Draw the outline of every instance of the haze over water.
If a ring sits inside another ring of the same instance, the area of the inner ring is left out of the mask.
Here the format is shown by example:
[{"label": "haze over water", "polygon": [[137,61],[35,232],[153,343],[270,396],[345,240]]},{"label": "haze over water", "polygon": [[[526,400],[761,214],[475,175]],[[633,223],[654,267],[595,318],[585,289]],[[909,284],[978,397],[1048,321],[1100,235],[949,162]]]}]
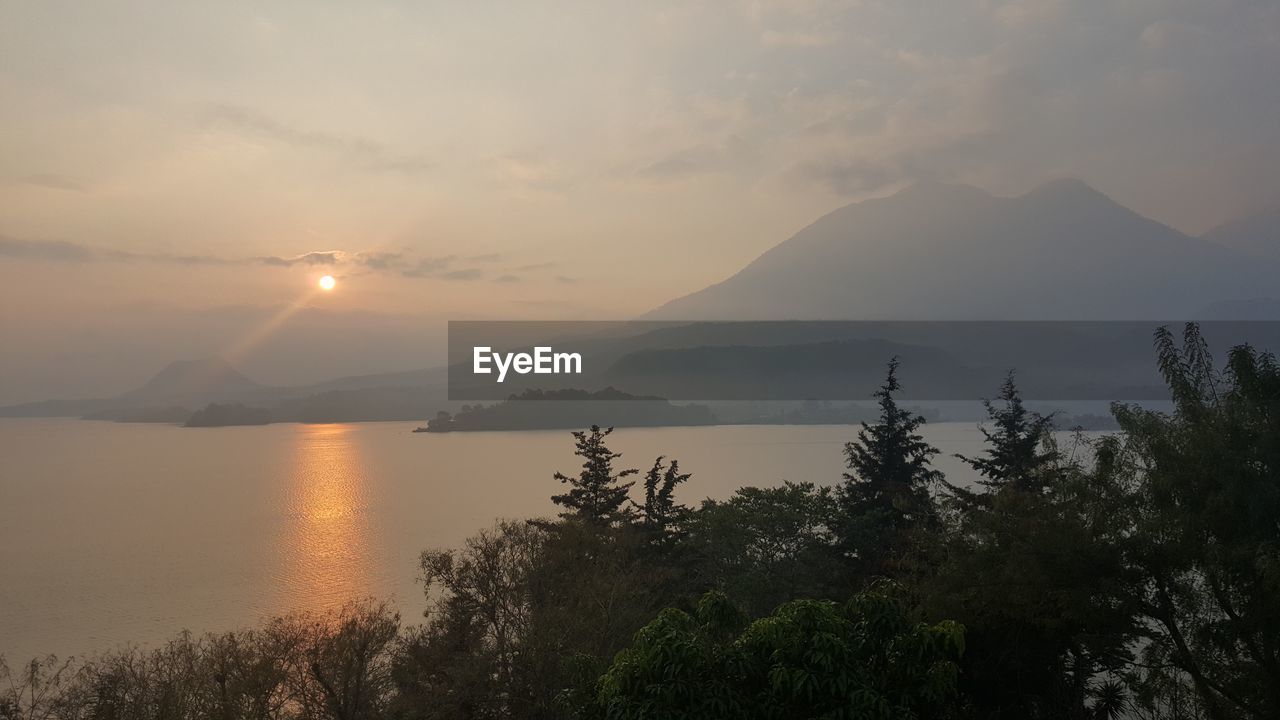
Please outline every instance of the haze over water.
[{"label": "haze over water", "polygon": [[[182,630],[219,631],[256,625],[263,618],[296,611],[327,609],[364,596],[391,599],[408,622],[416,622],[425,606],[417,576],[417,554],[430,547],[455,547],[499,517],[524,518],[554,513],[549,497],[560,490],[551,473],[576,471],[571,438],[566,431],[412,434],[410,423],[203,428],[60,420],[0,420],[0,569],[0,652],[13,664],[43,653],[88,654],[127,643],[155,644]],[[773,485],[785,480],[837,483],[843,468],[842,444],[855,436],[855,426],[724,426],[689,428],[619,429],[612,437],[626,467],[646,468],[659,453],[678,460],[693,476],[679,497],[690,505],[706,497],[724,498],[743,485]],[[964,469],[950,454],[982,451],[976,422],[928,424],[924,435],[943,451],[936,463],[954,478]]]}]

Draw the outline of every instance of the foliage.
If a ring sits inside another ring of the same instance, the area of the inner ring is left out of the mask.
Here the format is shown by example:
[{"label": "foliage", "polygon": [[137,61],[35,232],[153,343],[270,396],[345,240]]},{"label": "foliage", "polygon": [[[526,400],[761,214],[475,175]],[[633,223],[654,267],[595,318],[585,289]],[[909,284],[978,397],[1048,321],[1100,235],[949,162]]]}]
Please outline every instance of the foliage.
[{"label": "foliage", "polygon": [[995,430],[982,429],[989,449],[979,458],[964,458],[981,476],[976,489],[947,485],[954,514],[934,553],[938,560],[937,573],[920,581],[918,590],[930,612],[959,620],[970,630],[963,686],[972,714],[989,718],[1047,718],[1085,716],[1094,708],[1114,708],[1118,701],[1112,679],[1132,660],[1127,648],[1135,633],[1130,607],[1115,601],[1126,578],[1117,547],[1119,528],[1106,501],[1101,501],[1079,465],[1060,452],[1050,432],[1051,418],[1026,411],[1011,373],[1002,386],[999,403],[985,403]]},{"label": "foliage", "polygon": [[1109,445],[1100,478],[1125,492],[1130,532],[1126,561],[1142,578],[1133,589],[1147,629],[1146,664],[1156,667],[1139,689],[1157,700],[1179,682],[1193,691],[1208,718],[1280,718],[1280,520],[1280,368],[1273,356],[1243,345],[1230,350],[1224,375],[1219,375],[1196,325],[1187,325],[1181,348],[1170,331],[1162,329],[1156,339],[1158,359],[1175,404],[1169,414],[1122,406],[1113,409],[1124,433]]},{"label": "foliage", "polygon": [[0,655],[0,720],[48,720],[70,716],[67,699],[68,685],[75,681],[76,669],[73,659],[63,660],[51,655],[43,658],[33,659],[15,673],[9,667],[4,658]]},{"label": "foliage", "polygon": [[570,491],[552,497],[553,502],[567,509],[561,517],[575,517],[594,524],[606,524],[629,519],[628,494],[633,482],[621,482],[625,478],[636,473],[636,469],[625,469],[615,473],[613,469],[613,461],[620,458],[622,454],[612,452],[604,442],[613,431],[612,427],[603,429],[594,424],[588,431],[573,433],[576,446],[575,454],[585,459],[578,477],[571,477],[559,472],[555,473],[554,478],[570,486]]},{"label": "foliage", "polygon": [[1136,633],[1131,608],[1121,600],[1128,578],[1118,548],[1119,529],[1102,504],[1091,504],[1083,478],[1056,469],[1057,483],[1048,494],[1009,484],[982,496],[985,502],[968,510],[944,537],[938,571],[918,591],[927,598],[928,613],[956,619],[970,629],[963,687],[977,718],[1042,718],[1081,717],[1113,689],[1107,682],[1124,670],[1132,659],[1128,648]]},{"label": "foliage", "polygon": [[848,469],[840,493],[842,516],[838,529],[841,550],[854,561],[859,577],[866,579],[893,575],[903,555],[911,549],[917,531],[934,529],[939,519],[929,488],[942,480],[942,474],[931,466],[931,459],[939,451],[928,444],[917,431],[925,422],[924,417],[898,406],[894,396],[902,388],[897,377],[898,358],[889,361],[886,382],[874,395],[879,400],[880,416],[877,424],[863,423],[856,440],[847,444],[845,448]]},{"label": "foliage", "polygon": [[682,523],[687,520],[690,511],[688,507],[675,501],[674,494],[675,489],[691,477],[691,473],[680,473],[678,461],[674,460],[664,467],[663,462],[665,458],[660,456],[645,475],[643,484],[644,492],[644,504],[636,504],[635,509],[638,514],[640,526],[652,536],[656,542],[664,546],[668,546],[679,539]]},{"label": "foliage", "polygon": [[785,601],[801,597],[824,597],[833,589],[848,586],[841,580],[845,569],[832,550],[834,539],[833,527],[838,520],[838,506],[832,488],[786,481],[781,486],[772,488],[743,487],[725,501],[706,500],[690,520],[690,533],[686,545],[691,553],[697,577],[708,587],[722,590],[735,598],[755,617],[766,614]]},{"label": "foliage", "polygon": [[400,644],[394,675],[398,690],[398,707],[407,714],[425,717],[505,717],[514,703],[526,701],[532,692],[521,646],[531,624],[532,577],[545,556],[549,531],[527,522],[505,521],[468,539],[462,549],[423,552],[420,562],[423,580],[429,599],[426,625],[409,633]]},{"label": "foliage", "polygon": [[425,625],[408,633],[400,645],[395,673],[398,688],[397,715],[406,717],[537,718],[562,716],[580,689],[589,687],[608,661],[676,590],[671,586],[675,571],[649,550],[653,538],[640,526],[603,526],[575,518],[556,522],[505,522],[468,540],[461,550],[424,552],[421,566],[431,600]]},{"label": "foliage", "polygon": [[[988,493],[1010,486],[1017,490],[1027,492],[1043,492],[1052,486],[1054,468],[1062,459],[1052,442],[1053,416],[1030,412],[1024,405],[1014,379],[1014,374],[1010,371],[1001,387],[998,406],[990,400],[985,400],[984,405],[995,429],[979,428],[989,446],[982,456],[974,458],[957,455],[981,475],[979,483]],[[950,490],[962,500],[971,501],[982,498],[962,488],[949,486]]]},{"label": "foliage", "polygon": [[399,631],[399,617],[384,604],[354,603],[326,615],[297,615],[276,619],[262,629],[196,637],[186,633],[151,651],[128,648],[85,660],[58,661],[52,658],[27,664],[17,677],[0,660],[0,718],[7,720],[53,720],[161,718],[179,720],[214,718],[272,720],[363,720],[383,717],[388,700],[392,644]]},{"label": "foliage", "polygon": [[694,616],[669,608],[637,635],[633,646],[620,653],[600,681],[595,710],[600,716],[619,719],[676,718],[887,718],[936,717],[954,704],[958,658],[963,650],[963,629],[952,623],[928,625],[911,622],[898,603],[879,591],[859,595],[843,605],[831,601],[799,600],[784,604],[771,616],[755,621],[739,634],[736,630],[740,617],[721,594],[705,595]]}]

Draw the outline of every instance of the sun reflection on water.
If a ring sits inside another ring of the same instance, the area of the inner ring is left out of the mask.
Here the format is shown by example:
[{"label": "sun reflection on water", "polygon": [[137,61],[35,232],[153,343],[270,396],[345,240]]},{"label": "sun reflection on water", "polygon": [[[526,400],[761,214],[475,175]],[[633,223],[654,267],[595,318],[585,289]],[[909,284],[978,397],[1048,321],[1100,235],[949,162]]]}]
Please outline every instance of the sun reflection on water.
[{"label": "sun reflection on water", "polygon": [[323,611],[340,605],[348,600],[368,596],[372,586],[370,575],[371,532],[368,509],[370,484],[358,448],[351,435],[356,430],[350,425],[298,425],[286,492],[286,517],[281,536],[276,607],[276,612]]}]

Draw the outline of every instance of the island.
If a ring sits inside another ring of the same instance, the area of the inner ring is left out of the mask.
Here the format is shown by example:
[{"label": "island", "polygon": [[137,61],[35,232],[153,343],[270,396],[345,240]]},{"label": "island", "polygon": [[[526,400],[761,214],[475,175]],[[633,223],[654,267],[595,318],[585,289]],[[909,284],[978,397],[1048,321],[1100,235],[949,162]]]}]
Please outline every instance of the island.
[{"label": "island", "polygon": [[273,421],[270,411],[263,408],[251,407],[241,404],[223,404],[211,403],[202,409],[194,412],[186,422],[184,427],[213,427],[251,425],[265,425]]},{"label": "island", "polygon": [[510,396],[504,401],[490,405],[465,405],[456,413],[441,411],[428,423],[424,431],[432,433],[463,431],[553,429],[576,429],[605,421],[610,425],[620,427],[695,426],[717,424],[717,419],[708,407],[696,404],[677,405],[661,397],[633,395],[608,387],[597,391],[567,389],[547,391],[532,389]]}]

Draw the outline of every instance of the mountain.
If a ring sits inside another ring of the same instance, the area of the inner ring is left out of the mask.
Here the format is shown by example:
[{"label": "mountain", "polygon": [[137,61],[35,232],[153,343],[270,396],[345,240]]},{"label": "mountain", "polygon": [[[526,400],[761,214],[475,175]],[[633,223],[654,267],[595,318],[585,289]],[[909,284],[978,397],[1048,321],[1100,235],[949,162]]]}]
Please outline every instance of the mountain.
[{"label": "mountain", "polygon": [[1280,208],[1266,212],[1259,212],[1221,225],[1200,236],[1205,240],[1244,253],[1263,258],[1280,261]]},{"label": "mountain", "polygon": [[665,304],[644,316],[653,320],[894,319],[997,319],[1164,320],[1188,317],[1215,303],[1241,302],[1280,296],[1274,278],[1280,277],[1280,262],[1261,260],[1201,238],[1194,238],[1126,209],[1079,180],[1059,180],[1017,197],[996,197],[974,187],[934,182],[917,184],[889,197],[856,203],[831,212],[756,259],[729,279]]},{"label": "mountain", "polygon": [[115,402],[113,399],[67,399],[36,401],[0,407],[0,417],[77,417],[109,413]]},{"label": "mountain", "polygon": [[140,387],[125,393],[117,398],[124,403],[136,407],[168,404],[200,406],[210,403],[246,399],[262,393],[267,388],[247,378],[221,357],[200,360],[172,362]]}]

